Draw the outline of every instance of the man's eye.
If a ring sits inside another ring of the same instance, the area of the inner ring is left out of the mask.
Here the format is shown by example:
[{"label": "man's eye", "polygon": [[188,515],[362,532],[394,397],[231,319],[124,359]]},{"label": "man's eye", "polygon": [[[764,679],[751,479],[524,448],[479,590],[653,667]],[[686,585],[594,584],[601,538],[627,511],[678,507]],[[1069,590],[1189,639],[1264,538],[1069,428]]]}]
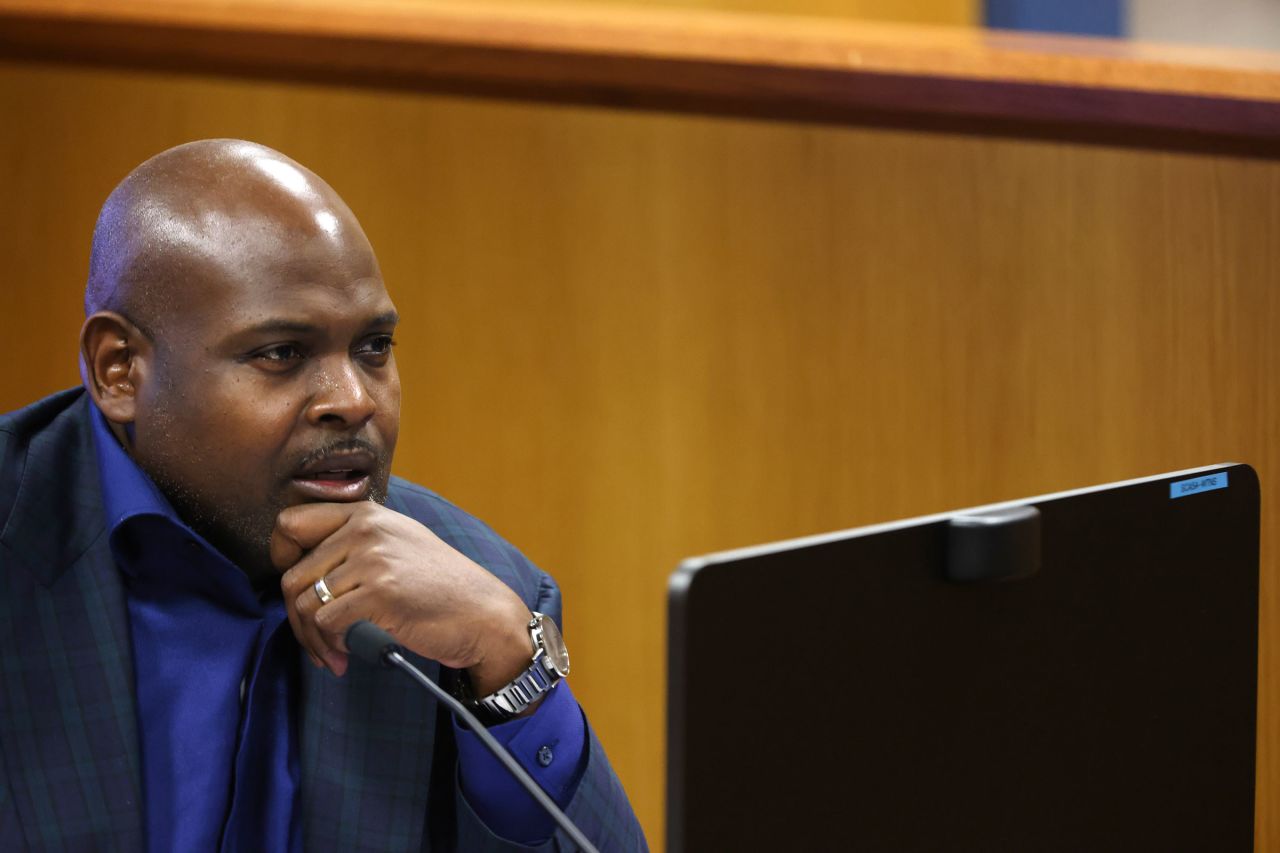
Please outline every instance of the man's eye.
[{"label": "man's eye", "polygon": [[268,362],[282,364],[302,357],[302,353],[297,346],[290,344],[280,344],[259,351],[253,356],[257,359]]},{"label": "man's eye", "polygon": [[364,341],[357,351],[359,354],[377,357],[384,357],[390,355],[392,348],[396,345],[394,339],[389,335],[378,335]]}]

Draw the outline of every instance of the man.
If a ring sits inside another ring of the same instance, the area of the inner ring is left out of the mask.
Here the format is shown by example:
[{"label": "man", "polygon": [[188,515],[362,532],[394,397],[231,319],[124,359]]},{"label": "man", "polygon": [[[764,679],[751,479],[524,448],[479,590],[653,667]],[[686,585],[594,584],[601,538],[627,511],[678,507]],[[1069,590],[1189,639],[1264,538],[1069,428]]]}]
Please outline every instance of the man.
[{"label": "man", "polygon": [[567,848],[567,841],[450,714],[397,673],[348,664],[343,636],[350,624],[366,618],[389,630],[433,676],[484,702],[500,738],[600,849],[643,849],[644,839],[619,784],[570,691],[555,655],[560,598],[554,582],[478,521],[425,489],[390,476],[401,390],[392,349],[397,316],[370,246],[352,212],[319,177],[275,151],[247,142],[214,139],[173,148],[138,167],[108,197],[94,233],[81,342],[83,385],[0,419],[0,777],[0,850],[371,850]]}]

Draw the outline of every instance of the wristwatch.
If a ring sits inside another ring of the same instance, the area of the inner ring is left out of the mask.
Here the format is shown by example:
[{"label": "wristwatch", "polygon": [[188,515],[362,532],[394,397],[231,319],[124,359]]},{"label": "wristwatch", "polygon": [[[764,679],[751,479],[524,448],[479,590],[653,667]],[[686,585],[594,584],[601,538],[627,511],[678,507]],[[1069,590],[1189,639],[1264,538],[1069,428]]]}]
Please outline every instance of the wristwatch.
[{"label": "wristwatch", "polygon": [[527,626],[533,646],[532,665],[505,686],[484,697],[470,699],[472,710],[479,712],[478,716],[499,722],[509,720],[522,712],[569,674],[569,656],[558,628],[552,618],[534,611]]}]

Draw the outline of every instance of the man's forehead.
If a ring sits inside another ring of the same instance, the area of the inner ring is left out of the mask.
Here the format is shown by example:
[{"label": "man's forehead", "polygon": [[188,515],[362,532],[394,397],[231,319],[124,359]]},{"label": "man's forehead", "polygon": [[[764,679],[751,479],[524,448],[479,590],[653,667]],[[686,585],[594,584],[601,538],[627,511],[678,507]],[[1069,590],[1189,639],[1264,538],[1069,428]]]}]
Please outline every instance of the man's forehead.
[{"label": "man's forehead", "polygon": [[222,304],[217,312],[223,315],[225,326],[236,331],[321,331],[334,326],[394,325],[399,320],[396,310],[380,278],[367,277],[341,283],[302,280],[295,281],[267,282],[235,292],[224,291]]},{"label": "man's forehead", "polygon": [[331,208],[319,206],[304,211],[294,207],[277,212],[258,206],[245,213],[222,210],[205,220],[198,251],[191,246],[174,247],[167,285],[188,300],[192,308],[210,316],[215,322],[242,325],[243,319],[282,316],[309,318],[312,323],[322,318],[347,319],[353,316],[384,313],[390,306],[377,261],[367,240],[349,215],[343,222]]}]

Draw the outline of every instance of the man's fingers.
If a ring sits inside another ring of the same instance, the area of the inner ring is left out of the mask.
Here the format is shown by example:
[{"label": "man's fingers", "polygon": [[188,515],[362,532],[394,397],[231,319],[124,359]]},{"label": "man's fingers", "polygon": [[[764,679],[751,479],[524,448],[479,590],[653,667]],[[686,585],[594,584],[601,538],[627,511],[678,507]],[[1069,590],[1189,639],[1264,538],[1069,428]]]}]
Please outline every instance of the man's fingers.
[{"label": "man's fingers", "polygon": [[327,666],[336,673],[345,670],[345,656],[326,641],[315,626],[314,613],[321,603],[314,587],[318,579],[335,574],[345,559],[346,551],[340,542],[329,543],[329,538],[348,521],[357,508],[357,504],[306,504],[287,508],[279,514],[269,547],[273,564],[283,572],[281,586],[291,630],[317,666]]},{"label": "man's fingers", "polygon": [[353,567],[345,563],[340,563],[316,579],[324,578],[327,587],[335,599],[323,604],[315,588],[316,582],[312,581],[300,587],[295,587],[293,595],[287,594],[285,599],[290,618],[290,623],[300,644],[337,674],[341,668],[336,664],[345,664],[345,649],[340,638],[322,630],[318,617],[320,613],[335,606],[345,596],[349,596],[358,590]]},{"label": "man's fingers", "polygon": [[304,641],[301,617],[297,611],[295,599],[285,598],[286,615],[295,638],[304,649],[314,664],[318,667],[324,666],[324,662]]},{"label": "man's fingers", "polygon": [[348,652],[345,642],[345,635],[350,626],[361,619],[370,618],[371,597],[366,589],[356,588],[320,608],[315,615],[315,623],[330,647],[344,654]]},{"label": "man's fingers", "polygon": [[362,502],[346,503],[325,503],[303,504],[286,508],[278,515],[270,543],[270,554],[273,564],[282,571],[294,565],[304,553],[314,548],[346,523],[353,514],[362,508]]},{"label": "man's fingers", "polygon": [[286,601],[308,594],[315,597],[314,586],[315,582],[333,572],[346,561],[348,554],[346,543],[341,542],[342,536],[332,540],[326,540],[297,561],[281,576],[281,588]]},{"label": "man's fingers", "polygon": [[329,651],[326,656],[326,664],[334,675],[341,676],[345,673],[349,661],[348,652],[345,645],[345,631],[358,620],[369,617],[368,609],[371,596],[366,589],[357,588],[318,608],[313,617],[313,622],[321,635],[325,638]]},{"label": "man's fingers", "polygon": [[309,599],[306,594],[298,597],[290,608],[290,622],[298,641],[309,654],[321,664],[332,669],[335,655],[339,654],[339,650],[331,647],[317,626],[315,620],[316,611],[322,606],[312,592]]}]

